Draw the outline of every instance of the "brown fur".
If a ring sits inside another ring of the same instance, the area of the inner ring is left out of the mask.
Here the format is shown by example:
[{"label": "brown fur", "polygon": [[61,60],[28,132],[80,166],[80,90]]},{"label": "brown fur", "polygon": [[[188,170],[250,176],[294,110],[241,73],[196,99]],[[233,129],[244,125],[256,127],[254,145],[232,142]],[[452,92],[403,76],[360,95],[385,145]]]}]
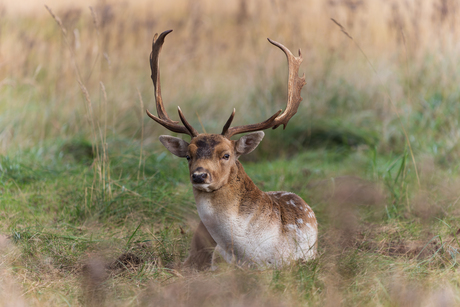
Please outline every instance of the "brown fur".
[{"label": "brown fur", "polygon": [[[308,215],[313,212],[302,199],[298,196],[292,193],[286,192],[269,192],[265,194],[269,195],[272,202],[273,210],[278,215],[282,225],[285,226],[291,224],[298,225],[296,226],[300,227],[298,220],[301,219],[307,223],[314,225],[316,225],[316,218]],[[295,205],[289,204],[291,200]]]},{"label": "brown fur", "polygon": [[211,264],[212,257],[213,253],[216,243],[209,233],[205,226],[201,221],[196,230],[192,239],[189,256],[184,262],[184,266],[194,268],[200,270],[207,269]]}]

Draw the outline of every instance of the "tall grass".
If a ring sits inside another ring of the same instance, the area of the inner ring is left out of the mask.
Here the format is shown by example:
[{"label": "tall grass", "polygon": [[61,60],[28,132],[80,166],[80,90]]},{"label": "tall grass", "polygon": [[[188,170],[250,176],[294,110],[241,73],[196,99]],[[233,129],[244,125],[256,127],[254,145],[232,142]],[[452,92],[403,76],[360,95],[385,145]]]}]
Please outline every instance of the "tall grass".
[{"label": "tall grass", "polygon": [[[248,16],[244,22],[238,22],[241,7],[235,3],[222,6],[209,1],[199,1],[194,4],[183,2],[130,4],[114,1],[105,3],[95,3],[92,7],[62,6],[58,9],[51,8],[61,21],[65,35],[42,6],[29,13],[8,13],[9,7],[5,8],[1,49],[3,64],[0,69],[2,101],[1,141],[3,154],[14,148],[25,148],[56,138],[70,138],[77,135],[90,139],[93,127],[87,122],[103,123],[109,137],[114,135],[141,140],[141,122],[150,120],[141,115],[137,89],[144,100],[146,108],[154,109],[148,61],[149,47],[154,33],[171,28],[175,30],[165,45],[160,64],[164,97],[168,110],[175,115],[176,106],[180,104],[195,126],[200,127],[197,112],[207,131],[217,132],[233,107],[237,108],[236,124],[260,120],[284,106],[285,58],[265,41],[266,37],[276,39],[293,49],[299,47],[304,50],[304,63],[301,69],[307,75],[307,85],[303,91],[304,101],[299,112],[310,123],[317,119],[338,120],[378,132],[382,148],[400,141],[403,133],[396,121],[396,114],[400,113],[404,122],[416,137],[423,133],[425,137],[414,145],[428,149],[424,141],[446,143],[446,154],[458,144],[457,118],[458,70],[456,66],[458,31],[452,18],[454,3],[433,1],[420,4],[410,1],[403,3],[377,1],[370,3],[333,2],[329,3],[292,1],[288,3],[277,2],[248,1],[246,7]],[[353,43],[329,20],[330,16],[344,25],[367,56],[367,61]],[[162,132],[162,128],[145,123],[146,143]],[[87,108],[87,98],[92,101],[92,115]],[[86,99],[78,82],[84,85],[88,93]],[[107,95],[107,109],[104,101],[101,82]],[[426,128],[430,128],[431,134],[425,135]],[[368,66],[371,62],[375,71]]]}]

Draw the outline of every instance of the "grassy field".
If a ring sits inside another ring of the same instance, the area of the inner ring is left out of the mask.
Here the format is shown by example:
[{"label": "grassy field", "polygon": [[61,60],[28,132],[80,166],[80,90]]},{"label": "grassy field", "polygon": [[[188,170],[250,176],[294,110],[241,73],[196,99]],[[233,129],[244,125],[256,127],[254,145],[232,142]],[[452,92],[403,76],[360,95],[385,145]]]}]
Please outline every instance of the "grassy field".
[{"label": "grassy field", "polygon": [[[417,306],[460,306],[460,127],[459,4],[450,0],[414,1],[282,1],[242,0],[230,2],[196,1],[138,1],[134,4],[115,0],[70,3],[49,0],[47,9],[40,1],[7,1],[0,8],[0,306]],[[186,162],[169,154],[159,143],[158,135],[170,133],[145,116],[145,109],[155,110],[148,58],[153,33],[174,29],[165,42],[160,62],[163,98],[170,116],[177,119],[175,109],[179,104],[193,126],[203,131],[218,133],[235,106],[235,125],[259,122],[285,106],[287,69],[284,55],[266,41],[267,36],[294,50],[301,47],[304,59],[300,71],[307,75],[302,104],[287,128],[267,131],[261,146],[242,161],[248,174],[263,191],[285,190],[297,193],[315,210],[319,224],[319,256],[316,260],[273,270],[242,269],[224,264],[215,272],[191,272],[180,269],[198,221]]]}]

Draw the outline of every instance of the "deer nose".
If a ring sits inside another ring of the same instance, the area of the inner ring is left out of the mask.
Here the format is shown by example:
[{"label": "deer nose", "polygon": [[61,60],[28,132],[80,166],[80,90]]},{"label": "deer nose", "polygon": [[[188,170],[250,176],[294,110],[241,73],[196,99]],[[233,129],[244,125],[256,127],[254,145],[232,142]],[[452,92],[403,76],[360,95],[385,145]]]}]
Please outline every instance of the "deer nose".
[{"label": "deer nose", "polygon": [[193,183],[198,183],[196,184],[204,183],[206,178],[208,177],[208,174],[206,173],[195,173],[193,174],[192,175],[192,179]]}]

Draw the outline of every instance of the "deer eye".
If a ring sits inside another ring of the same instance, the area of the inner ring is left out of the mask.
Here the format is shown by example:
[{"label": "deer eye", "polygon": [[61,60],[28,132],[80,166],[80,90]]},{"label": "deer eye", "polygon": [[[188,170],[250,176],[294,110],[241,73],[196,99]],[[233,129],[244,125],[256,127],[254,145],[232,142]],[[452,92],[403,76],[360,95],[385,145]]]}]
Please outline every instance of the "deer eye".
[{"label": "deer eye", "polygon": [[186,158],[189,162],[191,159],[192,158],[188,155],[186,155]]},{"label": "deer eye", "polygon": [[229,154],[225,154],[222,158],[223,159],[228,160],[230,156]]}]

